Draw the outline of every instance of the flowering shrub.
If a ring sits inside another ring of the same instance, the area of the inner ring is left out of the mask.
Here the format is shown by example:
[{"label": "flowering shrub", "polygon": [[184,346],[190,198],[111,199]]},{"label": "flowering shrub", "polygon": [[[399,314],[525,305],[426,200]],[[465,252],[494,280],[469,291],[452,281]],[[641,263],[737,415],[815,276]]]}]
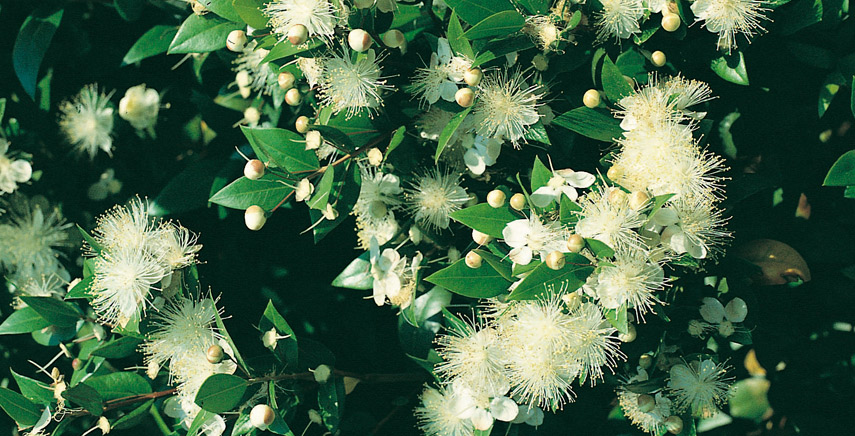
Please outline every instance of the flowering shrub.
[{"label": "flowering shrub", "polygon": [[3,376],[0,403],[14,434],[308,435],[419,434],[446,436],[545,434],[724,434],[799,433],[844,434],[852,428],[836,412],[852,410],[851,292],[855,163],[849,131],[855,108],[841,92],[855,83],[847,3],[812,0],[484,0],[240,0],[58,1],[41,4],[13,4],[0,13],[12,52],[0,106],[0,267],[8,292],[2,296]]}]

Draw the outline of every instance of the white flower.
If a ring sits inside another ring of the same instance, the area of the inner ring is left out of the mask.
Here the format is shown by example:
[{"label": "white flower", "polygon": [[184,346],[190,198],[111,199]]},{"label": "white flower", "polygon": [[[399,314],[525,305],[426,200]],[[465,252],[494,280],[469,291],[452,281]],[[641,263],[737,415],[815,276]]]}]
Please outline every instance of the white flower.
[{"label": "white flower", "polygon": [[654,405],[653,409],[647,412],[640,410],[638,402],[640,394],[634,393],[625,389],[619,389],[617,396],[620,407],[624,414],[632,423],[645,432],[655,435],[661,434],[665,427],[665,419],[671,416],[671,400],[664,396],[662,392],[655,393],[654,398]]},{"label": "white flower", "polygon": [[262,12],[269,17],[268,25],[272,28],[274,33],[281,35],[280,40],[286,39],[290,28],[298,24],[305,26],[310,37],[321,36],[328,40],[332,38],[337,21],[336,12],[332,3],[327,0],[274,0],[266,4]]},{"label": "white flower", "polygon": [[399,227],[393,211],[389,210],[385,216],[381,218],[371,218],[367,215],[359,214],[356,215],[356,229],[360,248],[364,250],[369,250],[371,240],[375,239],[378,244],[386,244],[398,233]]},{"label": "white flower", "polygon": [[[483,174],[488,166],[494,165],[501,151],[502,142],[494,138],[486,138],[480,135],[475,135],[469,134],[464,137],[463,144],[467,149],[464,155],[464,162],[472,174],[477,175]],[[449,141],[449,144],[453,142]]]},{"label": "white flower", "polygon": [[524,26],[522,32],[531,37],[535,40],[539,48],[544,51],[548,51],[561,40],[561,30],[552,18],[548,16],[537,15],[528,17]]},{"label": "white flower", "polygon": [[419,428],[429,436],[471,436],[475,433],[471,419],[460,418],[456,409],[457,398],[454,392],[447,389],[438,390],[433,388],[427,387],[420,396],[422,405],[414,410],[419,423]]},{"label": "white flower", "polygon": [[538,101],[542,96],[539,85],[527,86],[525,77],[518,71],[511,73],[506,70],[486,74],[478,86],[477,101],[473,111],[475,133],[485,137],[504,137],[515,145],[523,138],[527,131],[529,126],[538,122],[540,115],[537,111]]},{"label": "white flower", "polygon": [[29,181],[32,176],[32,168],[29,161],[22,159],[13,159],[6,155],[9,147],[9,142],[4,139],[0,138],[0,196],[4,193],[9,194],[13,193],[17,188],[17,184]]},{"label": "white flower", "polygon": [[198,236],[186,228],[178,224],[170,222],[163,225],[158,233],[158,239],[152,241],[153,249],[165,268],[172,270],[178,269],[197,263],[196,256],[202,245],[196,244]]},{"label": "white flower", "polygon": [[159,245],[162,230],[154,221],[149,212],[150,206],[146,200],[135,197],[125,206],[115,206],[97,218],[97,225],[93,232],[98,243],[107,250],[124,247],[134,250],[156,252],[151,248]]},{"label": "white flower", "polygon": [[[445,111],[437,107],[433,106],[419,116],[415,124],[421,138],[433,141],[437,141],[445,126],[448,124],[455,114],[454,113]],[[461,129],[457,129],[449,140],[447,146],[453,145],[459,138]]]},{"label": "white flower", "polygon": [[[24,278],[18,279],[14,277],[7,277],[8,280],[16,284],[16,297],[13,305],[16,310],[28,306],[18,297],[23,296],[52,297],[61,297],[65,295],[66,291],[63,281],[56,273],[49,275],[42,275],[37,278]],[[26,280],[22,283],[16,282],[19,280]]]},{"label": "white flower", "polygon": [[602,0],[603,9],[599,14],[596,24],[599,29],[596,37],[600,40],[604,40],[611,35],[617,39],[624,39],[629,38],[632,34],[640,32],[639,20],[644,16],[644,8],[641,0]]},{"label": "white flower", "polygon": [[[362,166],[360,169],[362,182],[358,199],[354,207],[354,213],[362,217],[367,220],[374,219],[386,219],[388,211],[398,208],[402,202],[398,197],[404,192],[400,186],[400,181],[398,177],[392,174],[388,174],[378,170],[374,167]],[[381,244],[386,243],[377,241]]]},{"label": "white flower", "polygon": [[297,60],[297,65],[303,74],[311,88],[313,88],[323,80],[323,72],[322,59],[310,57],[299,57]]},{"label": "white flower", "polygon": [[571,201],[575,201],[579,197],[576,188],[588,188],[595,182],[596,178],[594,175],[583,171],[576,171],[569,169],[555,170],[546,185],[541,187],[534,191],[530,197],[532,202],[535,206],[543,208],[547,206],[553,201],[560,202],[560,197],[562,193],[568,197]]},{"label": "white flower", "polygon": [[744,321],[747,315],[748,309],[745,301],[738,297],[733,299],[725,307],[718,299],[707,297],[702,300],[702,305],[700,309],[700,314],[705,321],[713,325],[717,326],[719,334],[724,337],[730,337],[735,331],[734,323],[740,323]]},{"label": "white flower", "polygon": [[372,240],[370,247],[370,256],[371,272],[373,279],[373,298],[376,305],[381,306],[385,303],[387,297],[393,298],[401,291],[403,278],[403,271],[406,266],[406,258],[401,256],[395,249],[389,248],[384,249],[382,253],[379,250],[379,246],[376,240]]},{"label": "white flower", "polygon": [[423,104],[434,104],[441,98],[449,102],[454,102],[459,83],[463,82],[463,73],[471,67],[471,62],[464,58],[453,56],[450,46],[446,38],[437,38],[437,52],[431,54],[430,62],[427,67],[418,68],[411,80],[410,92],[418,96]]},{"label": "white flower", "polygon": [[253,40],[244,47],[241,52],[234,61],[236,74],[236,83],[241,93],[242,97],[248,98],[252,91],[269,94],[273,91],[274,86],[278,87],[276,72],[271,68],[269,63],[260,63],[269,54],[269,50],[261,48],[257,48],[258,43],[257,40]]},{"label": "white flower", "polygon": [[349,48],[343,47],[341,53],[334,51],[320,61],[323,71],[323,75],[319,84],[322,102],[332,107],[335,112],[345,110],[349,118],[368,108],[369,113],[382,105],[381,92],[392,89],[381,76],[380,62],[383,56],[377,57],[373,49],[358,55],[356,61],[352,60]]},{"label": "white flower", "polygon": [[91,288],[91,293],[95,296],[92,301],[92,305],[104,324],[124,326],[151,302],[149,296],[151,287],[162,279],[168,274],[170,270],[165,269],[156,257],[144,250],[129,246],[121,246],[110,250],[106,250],[93,262],[94,278]]},{"label": "white flower", "polygon": [[145,84],[141,84],[128,89],[119,104],[119,113],[120,117],[126,120],[137,130],[149,130],[151,133],[157,121],[158,114],[160,107],[160,96],[156,90],[151,88],[146,88]]},{"label": "white flower", "polygon": [[453,404],[459,418],[470,420],[476,430],[484,431],[491,428],[495,420],[509,422],[516,418],[519,412],[519,406],[508,397],[501,395],[492,396],[483,392],[477,386],[474,391],[470,386],[461,383],[457,380],[451,385],[457,397]]},{"label": "white flower", "polygon": [[634,93],[619,100],[617,104],[622,110],[615,112],[616,116],[622,119],[621,128],[628,131],[641,127],[656,130],[665,122],[679,122],[689,119],[693,120],[703,118],[706,113],[699,113],[688,110],[689,107],[708,101],[712,99],[710,87],[706,83],[694,80],[690,80],[680,77],[670,77],[664,80],[659,80],[655,74],[651,73],[648,77],[648,84],[641,87]]},{"label": "white flower", "polygon": [[525,423],[531,426],[537,427],[543,424],[544,414],[543,410],[537,406],[529,405],[523,405],[518,407],[518,414],[516,418],[510,422],[513,424]]},{"label": "white flower", "polygon": [[579,213],[584,217],[576,223],[575,232],[586,238],[596,239],[617,250],[634,250],[643,248],[643,243],[638,233],[634,231],[646,221],[647,217],[630,207],[626,196],[610,196],[608,187],[601,187],[601,190],[588,193],[580,202],[583,210]]},{"label": "white flower", "polygon": [[534,213],[529,218],[516,220],[507,224],[503,230],[503,237],[505,241],[512,249],[509,256],[514,263],[521,265],[528,265],[535,254],[539,254],[542,260],[552,251],[568,252],[566,241],[568,234],[557,221],[548,221],[544,222]]},{"label": "white flower", "polygon": [[617,330],[606,321],[597,305],[590,303],[584,303],[571,313],[573,318],[570,328],[572,332],[568,344],[568,351],[573,358],[581,364],[592,384],[598,379],[603,379],[603,365],[613,372],[617,364],[616,359],[625,360],[625,356],[619,349],[620,342],[615,334]]},{"label": "white flower", "polygon": [[59,209],[33,199],[28,199],[19,194],[8,203],[7,221],[0,225],[0,240],[2,244],[0,251],[0,263],[8,273],[14,272],[16,276],[23,280],[56,274],[65,275],[65,271],[60,261],[65,256],[61,249],[72,246],[67,230],[70,226],[62,217]]},{"label": "white flower", "polygon": [[678,254],[688,253],[696,259],[702,259],[707,257],[718,249],[730,235],[722,229],[726,219],[721,218],[721,211],[708,199],[700,199],[688,196],[683,196],[672,201],[669,208],[673,210],[673,215],[676,220],[673,224],[667,226],[662,233],[662,243]]},{"label": "white flower", "polygon": [[450,214],[459,209],[469,200],[469,196],[464,188],[460,186],[460,177],[449,173],[444,173],[437,169],[433,169],[418,178],[413,185],[412,189],[407,189],[409,208],[417,223],[436,229],[443,229],[448,228],[450,221]]},{"label": "white flower", "polygon": [[597,276],[593,276],[593,284],[590,279],[587,286],[593,285],[599,304],[606,309],[617,309],[624,305],[635,308],[636,314],[643,318],[643,314],[651,310],[654,304],[659,302],[654,292],[664,289],[665,280],[663,268],[657,263],[652,263],[643,251],[634,250],[625,252],[621,251],[616,252],[614,260],[608,265],[601,266]]},{"label": "white flower", "polygon": [[760,19],[766,19],[764,13],[769,10],[763,7],[764,2],[757,0],[697,0],[690,6],[696,21],[704,21],[703,26],[713,33],[718,33],[717,49],[729,52],[737,46],[736,35],[742,33],[749,39],[756,33],[764,31],[760,23]]},{"label": "white flower", "polygon": [[693,416],[708,418],[718,413],[717,407],[727,400],[731,378],[724,377],[728,371],[723,364],[717,364],[710,359],[693,361],[686,364],[678,364],[671,367],[669,380],[667,386],[677,405],[682,410],[689,410]]},{"label": "white flower", "polygon": [[217,331],[214,326],[217,311],[212,300],[204,299],[197,301],[185,298],[179,298],[158,311],[152,316],[154,328],[141,348],[146,356],[146,363],[154,362],[159,366],[176,362],[197,356],[199,350],[207,351],[209,347],[218,343],[222,336]]},{"label": "white flower", "polygon": [[501,336],[495,328],[485,326],[474,322],[465,322],[460,329],[449,329],[447,334],[441,336],[436,340],[439,347],[438,352],[444,361],[435,366],[435,370],[440,377],[447,381],[456,380],[471,388],[482,392],[492,397],[506,394],[510,387],[508,380],[504,372],[504,356],[501,346]]},{"label": "white flower", "polygon": [[112,140],[111,135],[114,121],[113,114],[113,109],[110,104],[111,93],[107,95],[100,93],[96,84],[91,84],[84,87],[72,100],[61,103],[59,107],[61,114],[59,124],[68,141],[72,144],[77,152],[86,154],[93,160],[99,149],[104,151],[112,157]]}]

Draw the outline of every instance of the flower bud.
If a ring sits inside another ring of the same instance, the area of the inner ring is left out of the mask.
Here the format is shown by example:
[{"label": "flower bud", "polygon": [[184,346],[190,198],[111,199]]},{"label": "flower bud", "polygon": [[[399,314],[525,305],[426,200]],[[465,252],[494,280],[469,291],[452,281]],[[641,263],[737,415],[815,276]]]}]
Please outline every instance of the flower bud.
[{"label": "flower bud", "polygon": [[291,88],[286,92],[284,101],[290,106],[299,106],[302,101],[302,96],[297,88]]},{"label": "flower bud", "polygon": [[72,369],[76,371],[77,370],[81,369],[83,366],[83,362],[78,358],[74,358],[71,363]]},{"label": "flower bud", "polygon": [[383,161],[383,153],[377,148],[372,148],[367,152],[367,156],[369,164],[373,166],[380,166]]},{"label": "flower bud", "polygon": [[314,185],[306,178],[302,178],[297,184],[295,191],[295,197],[296,201],[301,202],[306,200],[313,194],[314,190]]},{"label": "flower bud", "polygon": [[614,187],[610,189],[608,197],[609,203],[616,204],[624,202],[627,198],[626,193],[619,188]]},{"label": "flower bud", "polygon": [[550,269],[554,270],[558,270],[562,269],[565,265],[566,260],[563,252],[557,251],[551,251],[546,257],[546,264]]},{"label": "flower bud", "polygon": [[661,22],[662,28],[668,32],[673,32],[679,29],[681,22],[679,15],[671,13],[668,13],[663,15]]},{"label": "flower bud", "polygon": [[239,85],[239,94],[240,94],[242,98],[246,99],[250,97],[253,90],[249,87],[240,87]]},{"label": "flower bud", "polygon": [[509,201],[510,206],[514,209],[520,211],[524,209],[526,204],[526,199],[524,195],[520,193],[516,193],[512,195]]},{"label": "flower bud", "polygon": [[247,41],[247,37],[245,31],[241,30],[234,30],[227,35],[226,45],[227,49],[233,52],[241,52],[245,48]]},{"label": "flower bud", "polygon": [[485,245],[492,241],[492,237],[479,231],[472,229],[472,235],[473,241],[480,246]]},{"label": "flower bud", "polygon": [[599,91],[595,89],[588,89],[583,96],[583,104],[587,107],[592,109],[598,107],[601,103],[601,97]]},{"label": "flower bud", "polygon": [[314,369],[313,373],[315,381],[320,384],[325,383],[329,380],[332,372],[329,366],[325,365],[320,365]]},{"label": "flower bud", "polygon": [[651,55],[651,61],[655,67],[661,67],[665,65],[667,61],[666,55],[662,51],[656,50],[658,51],[654,51]]},{"label": "flower bud", "polygon": [[322,425],[323,423],[321,415],[316,410],[312,409],[311,408],[308,412],[308,415],[311,422],[317,425]]},{"label": "flower bud", "polygon": [[257,180],[263,176],[265,172],[265,165],[260,160],[256,159],[252,159],[247,162],[244,168],[244,176],[248,179],[253,180]]},{"label": "flower bud", "polygon": [[482,257],[477,253],[473,251],[469,251],[465,257],[465,264],[469,267],[475,269],[480,268],[482,264]]},{"label": "flower bud", "polygon": [[637,337],[637,331],[633,323],[627,323],[627,332],[618,334],[618,339],[625,343],[629,343],[634,341]]},{"label": "flower bud", "polygon": [[404,35],[401,31],[396,29],[392,29],[385,33],[382,38],[383,43],[387,46],[391,48],[398,48],[405,44],[406,40]]},{"label": "flower bud", "polygon": [[475,67],[477,68],[472,68],[468,70],[464,73],[464,81],[467,85],[472,86],[477,86],[481,81],[483,77],[482,69]]},{"label": "flower bud", "polygon": [[568,237],[566,244],[569,251],[573,253],[578,253],[585,247],[585,242],[583,237],[577,234],[573,234]]},{"label": "flower bud", "polygon": [[458,90],[455,95],[455,100],[461,107],[466,108],[470,107],[474,102],[475,96],[473,90],[467,87]]},{"label": "flower bud", "polygon": [[209,347],[206,353],[206,358],[209,363],[213,364],[217,364],[223,361],[224,355],[224,351],[222,346],[216,344]]},{"label": "flower bud", "polygon": [[98,419],[96,427],[100,430],[102,435],[104,435],[108,434],[111,430],[111,426],[107,418],[103,416],[102,416]]},{"label": "flower bud", "polygon": [[460,259],[460,252],[457,248],[452,246],[448,250],[447,254],[448,260],[450,263],[454,263]]},{"label": "flower bud", "polygon": [[295,80],[295,76],[291,73],[286,71],[281,73],[277,76],[277,80],[279,87],[283,90],[287,90],[293,87]]},{"label": "flower bud", "polygon": [[106,338],[106,334],[107,334],[103,327],[100,325],[96,324],[94,325],[93,326],[93,334],[96,338],[98,341],[102,341]]},{"label": "flower bud", "polygon": [[203,15],[208,12],[208,10],[205,5],[201,2],[200,1],[196,1],[192,3],[192,9],[195,15]]},{"label": "flower bud", "polygon": [[256,124],[259,122],[261,115],[260,111],[256,108],[251,106],[244,110],[244,119],[250,124]]},{"label": "flower bud", "polygon": [[300,24],[296,24],[289,29],[287,34],[287,38],[291,44],[296,45],[303,44],[308,38],[308,30],[305,25]]},{"label": "flower bud", "polygon": [[306,133],[306,145],[305,150],[315,150],[319,149],[323,141],[323,138],[320,132],[321,131],[313,130]]},{"label": "flower bud", "polygon": [[617,180],[619,178],[623,175],[623,171],[620,167],[613,165],[608,169],[606,174],[609,179],[613,181]]},{"label": "flower bud", "polygon": [[536,54],[532,60],[532,64],[536,70],[541,71],[546,71],[549,65],[549,61],[547,57],[542,54]]},{"label": "flower bud", "polygon": [[487,198],[487,202],[491,207],[496,208],[502,207],[505,203],[506,195],[503,191],[499,190],[493,190],[488,193]]},{"label": "flower bud", "polygon": [[373,42],[373,41],[369,33],[362,29],[354,29],[349,32],[348,37],[348,43],[351,48],[355,51],[359,52],[363,52],[369,49]]},{"label": "flower bud", "polygon": [[653,410],[655,406],[655,399],[652,395],[643,394],[638,396],[637,400],[638,410],[644,413],[647,413]]},{"label": "flower bud", "polygon": [[251,409],[250,416],[250,422],[253,427],[263,430],[267,428],[275,419],[275,413],[272,408],[265,404],[258,404]]},{"label": "flower bud", "polygon": [[235,79],[237,85],[242,88],[249,87],[251,83],[251,77],[248,71],[242,70],[236,74]]},{"label": "flower bud", "polygon": [[629,197],[629,206],[634,210],[638,210],[643,208],[647,204],[650,199],[646,193],[642,191],[637,191],[632,193]]},{"label": "flower bud", "polygon": [[296,132],[304,134],[309,131],[308,130],[310,122],[308,117],[304,116],[301,116],[296,119],[295,126]]},{"label": "flower bud", "polygon": [[672,415],[665,419],[665,426],[670,433],[675,434],[680,434],[683,429],[683,422],[681,418],[677,416]]},{"label": "flower bud", "polygon": [[643,369],[647,369],[651,368],[654,362],[654,357],[650,354],[642,354],[639,359],[639,366]]},{"label": "flower bud", "polygon": [[150,361],[152,362],[149,362],[146,368],[146,374],[150,379],[154,380],[158,375],[160,370],[160,366],[154,361]]},{"label": "flower bud", "polygon": [[266,217],[265,212],[260,206],[255,205],[251,205],[246,209],[245,214],[245,223],[248,229],[255,231],[260,230],[264,225],[266,221]]}]

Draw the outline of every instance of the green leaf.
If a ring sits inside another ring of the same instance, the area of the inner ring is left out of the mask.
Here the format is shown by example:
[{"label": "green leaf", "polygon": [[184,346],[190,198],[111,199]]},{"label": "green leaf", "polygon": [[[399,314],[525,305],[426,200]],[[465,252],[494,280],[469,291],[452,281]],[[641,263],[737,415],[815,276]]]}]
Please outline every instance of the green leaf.
[{"label": "green leaf", "polygon": [[457,294],[472,298],[491,298],[506,293],[511,283],[492,267],[488,264],[474,269],[467,266],[463,258],[453,264],[429,276],[425,280]]},{"label": "green leaf", "polygon": [[512,4],[507,0],[491,0],[487,1],[469,0],[447,0],[446,4],[453,9],[462,20],[473,26],[487,18],[497,13],[504,11],[510,11],[514,10]]},{"label": "green leaf", "polygon": [[775,33],[782,35],[791,35],[804,28],[822,21],[823,15],[823,5],[821,0],[798,0],[789,3],[775,12],[774,29]]},{"label": "green leaf", "polygon": [[270,210],[282,201],[293,189],[272,176],[266,175],[258,180],[252,180],[242,177],[233,182],[222,189],[212,196],[209,201],[226,207],[243,210],[252,205],[257,205],[266,211]]},{"label": "green leaf", "polygon": [[39,10],[27,17],[19,31],[12,50],[12,62],[14,70],[25,92],[33,99],[35,98],[36,83],[39,70],[42,61],[54,35],[59,26],[63,16],[63,9],[52,11]]},{"label": "green leaf", "polygon": [[[215,320],[218,330],[232,350],[233,356],[242,369],[248,374],[250,369],[243,359],[236,345],[229,334],[226,328],[219,311],[215,310]],[[212,299],[210,299],[213,307],[216,307],[216,302]]]},{"label": "green leaf", "polygon": [[844,186],[855,185],[855,150],[850,150],[842,155],[832,166],[825,178],[822,186]]},{"label": "green leaf", "polygon": [[128,336],[124,336],[117,339],[106,342],[91,350],[90,355],[103,357],[113,359],[117,359],[127,357],[135,354],[137,347],[142,341],[140,339]]},{"label": "green leaf", "polygon": [[601,81],[606,97],[613,103],[617,103],[622,98],[634,94],[633,88],[626,80],[621,72],[608,56],[604,56],[601,75]]},{"label": "green leaf", "polygon": [[320,211],[312,209],[309,210],[312,223],[320,223],[314,226],[313,232],[314,242],[316,243],[325,237],[348,217],[358,199],[361,188],[361,177],[360,172],[356,165],[349,165],[345,171],[336,171],[336,179],[332,191],[334,195],[331,194],[331,202],[338,213],[338,217],[332,221],[325,219],[321,220],[322,215]]},{"label": "green leaf", "polygon": [[214,182],[218,173],[225,165],[225,161],[213,159],[205,159],[192,163],[171,179],[150,204],[149,213],[156,216],[161,216],[173,214],[178,214],[205,207],[208,203],[210,187]]},{"label": "green leaf", "polygon": [[51,325],[51,323],[42,317],[31,307],[24,307],[13,312],[0,326],[0,335],[28,333],[42,329]]},{"label": "green leaf", "polygon": [[365,252],[355,259],[333,280],[332,285],[337,287],[360,290],[365,290],[372,289],[373,285],[373,277],[370,271],[371,267],[369,259],[369,253]]},{"label": "green leaf", "polygon": [[508,298],[512,300],[528,300],[537,298],[552,291],[551,286],[556,291],[560,289],[570,293],[581,287],[594,269],[589,260],[582,255],[571,253],[565,253],[565,266],[559,270],[553,270],[543,263],[534,268],[512,292]]},{"label": "green leaf", "polygon": [[850,110],[854,117],[855,115],[855,76],[853,76],[850,88],[851,88],[850,97]]},{"label": "green leaf", "polygon": [[10,372],[15,380],[22,395],[34,403],[47,406],[55,402],[56,400],[53,395],[53,389],[47,384],[37,380],[18,374],[10,368]]},{"label": "green leaf", "polygon": [[549,9],[550,0],[518,0],[518,3],[526,9],[529,13],[534,14],[540,14],[542,15],[547,13]]},{"label": "green leaf", "polygon": [[150,393],[152,392],[151,386],[145,378],[137,373],[120,371],[104,375],[91,377],[80,383],[87,385],[95,390],[99,395],[102,400],[107,401],[138,395]]},{"label": "green leaf", "polygon": [[263,29],[267,27],[268,19],[263,13],[261,9],[264,5],[263,0],[234,0],[233,5],[235,12],[242,18],[245,23],[254,28],[259,29]]},{"label": "green leaf", "polygon": [[524,139],[531,141],[539,142],[546,145],[551,145],[548,135],[544,126],[542,122],[538,120],[538,122],[528,127],[524,135]]},{"label": "green leaf", "polygon": [[288,336],[287,338],[279,339],[274,351],[277,356],[281,361],[286,362],[289,368],[296,369],[298,362],[298,343],[296,335],[285,319],[279,313],[276,309],[272,301],[269,300],[259,324],[259,330],[263,333],[275,328],[277,336]]},{"label": "green leaf", "polygon": [[114,6],[121,17],[126,21],[134,21],[140,18],[145,2],[137,0],[114,0]]},{"label": "green leaf", "polygon": [[320,38],[315,38],[307,41],[306,43],[295,46],[286,40],[278,42],[271,48],[269,52],[259,63],[260,65],[269,62],[293,56],[298,54],[307,52],[324,46],[324,40]]},{"label": "green leaf", "polygon": [[77,229],[81,234],[84,240],[95,254],[100,254],[101,248],[100,244],[87,232],[83,228],[76,224]]},{"label": "green leaf", "polygon": [[333,143],[334,144],[349,151],[354,151],[356,148],[349,136],[340,130],[326,125],[314,125],[314,124],[309,127],[310,130],[316,130],[320,132],[323,139]]},{"label": "green leaf", "polygon": [[326,427],[332,434],[336,434],[343,416],[345,399],[345,389],[343,381],[340,377],[335,377],[319,385],[318,390],[318,402],[320,413]]},{"label": "green leaf", "polygon": [[589,249],[593,252],[596,257],[601,258],[609,258],[614,256],[615,254],[614,250],[606,244],[598,240],[594,239],[590,239],[586,238],[585,241]]},{"label": "green leaf", "polygon": [[78,383],[78,384],[62,392],[62,396],[66,399],[82,407],[94,416],[101,416],[103,412],[103,400],[98,391],[87,383]]},{"label": "green leaf", "polygon": [[622,305],[619,309],[604,309],[604,317],[608,320],[610,324],[614,327],[621,333],[627,333],[628,331],[627,309],[626,305]]},{"label": "green leaf", "polygon": [[65,300],[76,299],[90,299],[94,298],[94,295],[90,293],[91,286],[94,280],[94,275],[90,275],[90,276],[83,279],[79,282],[66,294],[64,298]]},{"label": "green leaf", "polygon": [[206,8],[221,17],[234,22],[241,23],[243,22],[242,18],[236,11],[232,3],[232,0],[206,0],[204,4]]},{"label": "green leaf", "polygon": [[528,36],[522,35],[520,36],[514,36],[499,40],[494,40],[487,44],[479,53],[473,62],[472,67],[476,67],[491,61],[512,52],[524,50],[535,46]]},{"label": "green leaf", "polygon": [[22,428],[30,427],[36,424],[41,416],[42,410],[35,404],[22,395],[9,389],[0,387],[0,407]]},{"label": "green leaf", "polygon": [[153,398],[139,405],[129,412],[111,423],[111,429],[116,430],[129,429],[138,425],[149,416],[149,410],[155,402]]},{"label": "green leaf", "polygon": [[531,178],[531,191],[534,192],[539,188],[547,185],[553,174],[551,170],[543,164],[539,157],[536,157],[533,166]]},{"label": "green leaf", "polygon": [[61,327],[71,327],[76,325],[81,316],[76,307],[69,303],[50,297],[20,296],[21,300],[36,311],[40,315],[54,325]]},{"label": "green leaf", "polygon": [[562,195],[560,199],[560,204],[559,219],[562,225],[566,225],[572,223],[576,223],[579,219],[578,211],[579,213],[582,209],[578,204],[571,200],[566,195]]},{"label": "green leaf", "polygon": [[611,142],[614,138],[619,138],[623,135],[623,131],[620,127],[620,122],[612,116],[603,113],[586,107],[580,107],[560,115],[553,120],[553,124],[566,128],[584,136],[601,141]]},{"label": "green leaf", "polygon": [[285,169],[290,172],[313,171],[319,169],[319,163],[316,154],[311,150],[306,150],[305,139],[296,133],[288,130],[277,128],[253,128],[241,126],[242,131],[259,157],[274,166]]},{"label": "green leaf", "polygon": [[511,34],[521,29],[525,23],[525,18],[518,12],[514,10],[506,10],[494,14],[484,19],[476,24],[464,33],[463,36],[471,40],[489,38],[497,36]]},{"label": "green leaf", "polygon": [[187,435],[198,435],[202,433],[200,431],[207,422],[217,414],[208,411],[204,409],[201,409],[191,423],[190,427],[187,432]]},{"label": "green leaf", "polygon": [[502,232],[507,224],[511,222],[522,218],[511,211],[510,207],[506,205],[498,208],[494,208],[486,203],[481,203],[470,207],[456,211],[450,214],[451,218],[475,230],[496,238],[503,238]]},{"label": "green leaf", "polygon": [[476,249],[475,252],[480,255],[483,260],[487,262],[490,266],[504,278],[511,282],[515,281],[512,272],[512,264],[504,261],[503,258],[484,250]]},{"label": "green leaf", "polygon": [[453,51],[459,55],[465,56],[469,59],[475,59],[475,54],[469,41],[464,34],[463,30],[456,12],[452,11],[448,26],[447,35],[446,35],[450,46]]},{"label": "green leaf", "polygon": [[736,50],[729,55],[723,55],[717,58],[712,59],[710,66],[713,71],[721,78],[729,82],[740,85],[749,85],[749,81],[746,69],[744,58],[742,51]]},{"label": "green leaf", "polygon": [[328,166],[321,179],[315,187],[314,192],[306,204],[312,209],[321,210],[321,211],[325,209],[328,203],[335,175],[334,172],[334,167]]},{"label": "green leaf", "polygon": [[450,141],[454,134],[468,114],[469,114],[474,106],[470,106],[470,107],[454,115],[448,123],[443,129],[438,139],[438,145],[435,154],[435,163],[438,161],[443,151]]},{"label": "green leaf", "polygon": [[234,30],[244,29],[243,25],[220,18],[211,14],[203,15],[192,14],[182,23],[168,49],[168,53],[172,54],[181,53],[200,53],[214,51],[225,47],[226,39],[229,33]]},{"label": "green leaf", "polygon": [[194,402],[207,411],[218,414],[230,411],[238,407],[241,403],[244,395],[249,385],[245,379],[229,374],[220,373],[209,376],[203,383],[196,394]]}]

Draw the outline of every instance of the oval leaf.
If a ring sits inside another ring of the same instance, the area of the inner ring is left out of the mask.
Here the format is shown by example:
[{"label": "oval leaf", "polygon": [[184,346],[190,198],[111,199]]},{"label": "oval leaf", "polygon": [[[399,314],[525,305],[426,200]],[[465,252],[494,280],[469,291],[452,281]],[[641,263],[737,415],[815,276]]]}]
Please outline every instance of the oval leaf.
[{"label": "oval leaf", "polygon": [[567,292],[571,292],[581,287],[594,269],[589,260],[583,256],[571,253],[565,253],[566,264],[561,270],[553,270],[543,263],[534,268],[508,297],[512,300],[526,300],[535,299],[551,291],[550,287],[554,286],[555,290],[561,289]]},{"label": "oval leaf", "polygon": [[553,124],[566,128],[584,136],[601,141],[611,142],[613,139],[622,137],[623,131],[620,127],[620,122],[613,117],[592,109],[585,107],[580,107],[562,114],[553,120]]},{"label": "oval leaf", "polygon": [[464,259],[460,259],[452,265],[434,273],[425,280],[457,294],[472,298],[489,298],[506,293],[511,282],[505,278],[488,264],[484,264],[480,268],[474,269],[467,266]]},{"label": "oval leaf", "polygon": [[35,404],[22,395],[9,389],[0,387],[0,406],[20,427],[24,428],[32,426],[36,424],[41,416],[42,410]]},{"label": "oval leaf", "polygon": [[729,82],[740,85],[749,85],[749,80],[747,74],[743,53],[740,51],[735,51],[729,55],[723,55],[712,60],[710,66],[713,71],[721,78]]},{"label": "oval leaf", "polygon": [[252,205],[257,205],[268,212],[279,203],[284,197],[294,190],[271,176],[266,175],[258,180],[252,180],[242,177],[228,185],[219,191],[210,198],[210,202],[231,208],[244,210]]},{"label": "oval leaf", "polygon": [[479,22],[462,35],[471,40],[488,38],[496,36],[508,35],[521,29],[525,23],[525,19],[521,14],[514,10],[507,10],[492,15]]},{"label": "oval leaf", "polygon": [[0,335],[28,333],[42,329],[51,325],[51,323],[42,317],[31,307],[24,307],[12,313],[0,326]]},{"label": "oval leaf", "polygon": [[502,231],[508,223],[521,218],[521,217],[512,212],[508,205],[503,206],[498,208],[494,208],[485,202],[453,212],[450,217],[459,222],[475,230],[496,238],[503,238]]},{"label": "oval leaf", "polygon": [[200,53],[214,51],[225,47],[227,35],[232,31],[242,29],[243,25],[220,18],[212,14],[202,15],[191,14],[182,24],[178,30],[168,49],[168,53]]},{"label": "oval leaf", "polygon": [[229,411],[240,405],[244,394],[246,392],[248,385],[247,381],[239,377],[228,374],[214,374],[206,379],[199,389],[195,398],[195,403],[207,411],[214,413],[221,413]]}]

